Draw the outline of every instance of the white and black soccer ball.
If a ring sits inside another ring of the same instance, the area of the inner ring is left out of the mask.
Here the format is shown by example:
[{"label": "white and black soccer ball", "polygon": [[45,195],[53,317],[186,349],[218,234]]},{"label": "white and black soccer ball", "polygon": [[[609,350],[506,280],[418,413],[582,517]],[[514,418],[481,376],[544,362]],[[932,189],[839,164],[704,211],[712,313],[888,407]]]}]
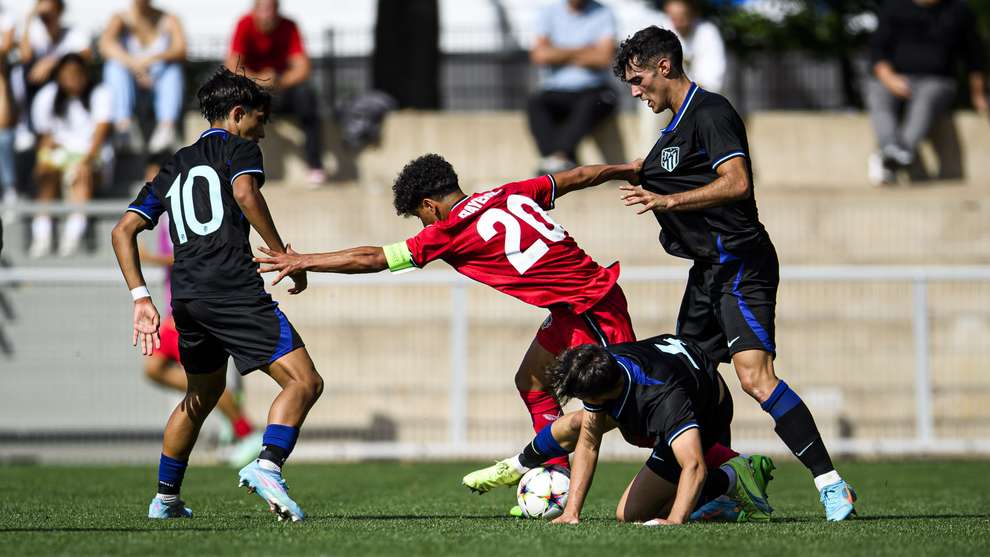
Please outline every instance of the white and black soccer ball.
[{"label": "white and black soccer ball", "polygon": [[552,520],[561,515],[565,507],[569,490],[569,473],[566,469],[556,466],[538,467],[531,470],[522,477],[517,487],[517,500],[524,516],[530,518],[542,518],[548,520]]}]

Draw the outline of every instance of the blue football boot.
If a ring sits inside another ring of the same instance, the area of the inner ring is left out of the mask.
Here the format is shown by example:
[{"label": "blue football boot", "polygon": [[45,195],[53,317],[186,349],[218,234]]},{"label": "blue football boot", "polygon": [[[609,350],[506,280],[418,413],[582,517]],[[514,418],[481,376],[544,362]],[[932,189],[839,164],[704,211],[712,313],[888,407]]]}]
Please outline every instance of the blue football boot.
[{"label": "blue football boot", "polygon": [[302,521],[305,515],[298,505],[287,494],[288,487],[280,472],[265,469],[260,466],[258,460],[254,460],[239,471],[239,487],[247,487],[250,493],[256,493],[267,502],[271,511],[277,516],[279,521],[288,520],[295,522]]},{"label": "blue football boot", "polygon": [[179,500],[170,505],[166,503],[157,497],[155,497],[149,506],[148,517],[152,519],[189,518],[191,518],[193,514],[191,510],[185,506],[183,501]]},{"label": "blue football boot", "polygon": [[856,514],[855,509],[853,505],[857,499],[855,492],[844,480],[840,481],[824,487],[820,492],[820,500],[824,507],[827,521],[842,521]]}]

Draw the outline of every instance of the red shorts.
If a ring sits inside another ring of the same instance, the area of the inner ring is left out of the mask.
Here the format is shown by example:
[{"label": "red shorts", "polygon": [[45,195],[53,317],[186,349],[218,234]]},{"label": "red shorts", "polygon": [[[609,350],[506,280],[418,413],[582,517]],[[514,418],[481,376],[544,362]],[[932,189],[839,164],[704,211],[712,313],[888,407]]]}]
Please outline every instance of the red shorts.
[{"label": "red shorts", "polygon": [[581,314],[576,314],[564,308],[551,308],[549,315],[536,335],[537,342],[550,353],[557,355],[568,348],[585,344],[595,344],[606,345],[636,341],[628,310],[626,298],[620,286],[616,283],[608,293],[589,310]]},{"label": "red shorts", "polygon": [[177,363],[180,363],[179,346],[179,334],[176,328],[174,320],[172,316],[168,316],[162,323],[159,330],[161,345],[160,349],[154,351],[154,355],[160,356]]}]

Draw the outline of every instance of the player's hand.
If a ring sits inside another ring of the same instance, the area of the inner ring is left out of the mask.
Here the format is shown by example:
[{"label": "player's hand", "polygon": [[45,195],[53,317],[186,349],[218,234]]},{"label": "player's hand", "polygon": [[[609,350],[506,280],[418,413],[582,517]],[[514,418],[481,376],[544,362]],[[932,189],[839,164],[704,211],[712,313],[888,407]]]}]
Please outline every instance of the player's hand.
[{"label": "player's hand", "polygon": [[666,209],[668,204],[666,196],[661,195],[648,191],[639,185],[622,185],[619,189],[624,192],[621,197],[626,206],[641,205],[645,206],[637,210],[637,214],[642,214],[651,211],[661,211]]},{"label": "player's hand", "polygon": [[140,345],[142,354],[149,357],[155,349],[160,349],[161,344],[159,334],[160,316],[150,297],[145,297],[134,302],[134,329],[132,341],[133,346]]},{"label": "player's hand", "polygon": [[579,524],[580,520],[578,516],[571,514],[565,513],[551,522],[554,524]]},{"label": "player's hand", "polygon": [[631,177],[626,181],[630,184],[635,186],[640,184],[640,175],[642,171],[644,160],[640,158],[635,160],[631,162],[633,173]]},{"label": "player's hand", "polygon": [[293,295],[298,294],[304,291],[308,285],[307,275],[305,271],[301,271],[301,272],[290,275],[290,279],[293,280],[294,286],[287,291]]},{"label": "player's hand", "polygon": [[302,256],[293,250],[287,244],[285,253],[278,253],[266,247],[260,247],[257,249],[269,257],[257,257],[253,259],[254,262],[262,264],[258,271],[259,273],[278,272],[278,274],[271,284],[276,285],[287,276],[305,273],[305,269]]},{"label": "player's hand", "polygon": [[891,72],[890,74],[885,75],[885,77],[882,81],[883,85],[895,96],[902,99],[910,99],[912,92],[909,80],[905,76],[901,74]]}]

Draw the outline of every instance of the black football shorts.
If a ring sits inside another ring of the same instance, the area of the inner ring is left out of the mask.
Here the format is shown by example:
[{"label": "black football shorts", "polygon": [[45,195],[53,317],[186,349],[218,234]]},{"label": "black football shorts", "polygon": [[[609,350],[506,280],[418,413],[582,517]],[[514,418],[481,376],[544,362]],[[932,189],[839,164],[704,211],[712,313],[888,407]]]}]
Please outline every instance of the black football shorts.
[{"label": "black football shorts", "polygon": [[733,354],[747,350],[762,350],[776,356],[774,323],[776,296],[779,283],[779,263],[774,249],[772,245],[764,249],[738,257],[723,253],[723,263],[716,264],[698,261],[692,266],[677,320],[677,336],[694,341],[715,361],[729,362]]},{"label": "black football shorts", "polygon": [[296,349],[304,346],[301,338],[270,295],[217,299],[172,300],[174,322],[179,333],[179,346],[180,360],[187,374],[211,373],[226,366],[228,357],[232,357],[239,372],[243,375],[267,365]]}]

